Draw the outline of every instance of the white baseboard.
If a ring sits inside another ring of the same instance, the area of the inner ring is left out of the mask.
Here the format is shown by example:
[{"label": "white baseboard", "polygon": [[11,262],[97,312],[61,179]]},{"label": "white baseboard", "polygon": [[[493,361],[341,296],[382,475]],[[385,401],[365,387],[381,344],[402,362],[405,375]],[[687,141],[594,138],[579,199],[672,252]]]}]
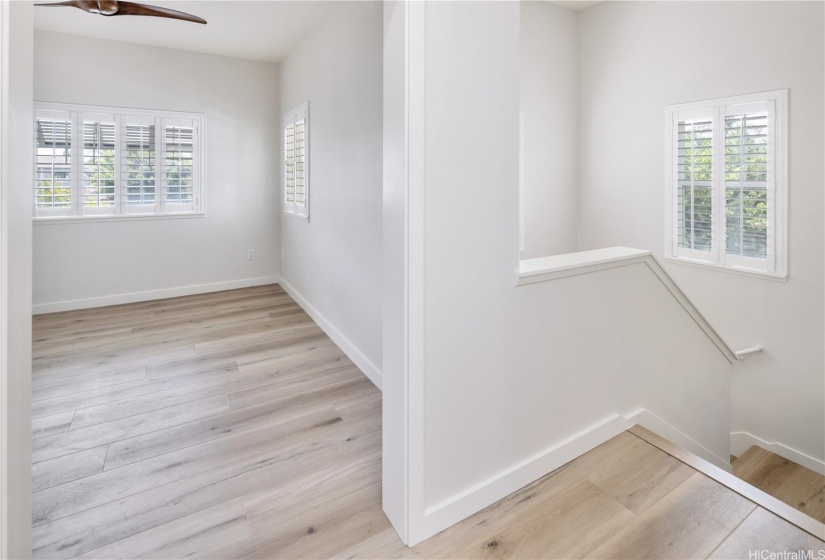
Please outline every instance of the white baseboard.
[{"label": "white baseboard", "polygon": [[825,476],[825,462],[819,460],[809,456],[792,448],[777,442],[769,442],[751,434],[746,432],[734,432],[730,434],[731,448],[731,453],[738,457],[746,451],[752,446],[756,445],[814,471]]},{"label": "white baseboard", "polygon": [[729,457],[723,458],[715,454],[658,417],[646,409],[640,409],[639,411],[627,417],[631,425],[638,424],[642,426],[682,448],[726,471],[731,473],[731,469]]},{"label": "white baseboard", "polygon": [[380,389],[382,389],[382,374],[380,369],[335,326],[316,308],[311,304],[285,280],[281,279],[280,285],[307,313],[368,378]]},{"label": "white baseboard", "polygon": [[600,445],[636,424],[639,424],[676,444],[726,470],[730,470],[729,462],[721,459],[646,409],[639,409],[625,415],[615,414],[552,446],[492,477],[436,505],[426,509],[424,519],[424,533],[419,541],[424,540],[498,501]]},{"label": "white baseboard", "polygon": [[33,314],[50,313],[108,306],[199,294],[264,285],[278,283],[278,276],[268,276],[206,284],[192,285],[141,292],[126,293],[99,297],[38,304],[33,305]]},{"label": "white baseboard", "polygon": [[558,443],[445,501],[426,509],[424,523],[424,534],[422,540],[432,536],[507,496],[607,441],[633,425],[623,415],[615,414]]}]

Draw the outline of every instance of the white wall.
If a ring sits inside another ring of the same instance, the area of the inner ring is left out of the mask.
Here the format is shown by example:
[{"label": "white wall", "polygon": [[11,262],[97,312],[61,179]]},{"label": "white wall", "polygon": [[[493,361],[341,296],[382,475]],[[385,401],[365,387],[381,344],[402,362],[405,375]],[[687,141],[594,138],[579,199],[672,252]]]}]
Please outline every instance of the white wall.
[{"label": "white wall", "polygon": [[[279,140],[278,65],[41,31],[35,32],[35,100],[206,113],[206,218],[34,226],[34,301],[37,311],[113,303],[278,281],[279,160],[276,156]],[[247,260],[247,249],[255,249],[256,260]]]},{"label": "white wall", "polygon": [[330,16],[301,41],[281,63],[281,113],[285,112],[305,102],[309,102],[310,222],[284,215],[281,221],[282,262],[281,277],[284,286],[298,296],[336,341],[373,380],[379,383],[382,360],[382,216],[382,2],[344,2],[330,8]]},{"label": "white wall", "polygon": [[0,211],[2,269],[0,309],[0,365],[3,384],[0,388],[3,415],[0,419],[2,471],[2,508],[2,549],[0,555],[4,558],[28,558],[31,550],[30,536],[31,531],[30,457],[31,414],[30,409],[32,266],[31,185],[32,155],[32,5],[28,2],[3,2],[0,7],[3,11],[2,48],[4,52],[2,98],[2,169]]},{"label": "white wall", "polygon": [[531,258],[577,251],[578,79],[578,26],[577,13],[544,1],[525,0],[520,3],[520,107],[524,115],[525,225],[525,250],[521,258]]},{"label": "white wall", "polygon": [[[823,4],[819,2],[604,2],[580,13],[581,106],[581,250],[620,244],[663,252],[664,225],[664,109],[666,105],[783,88],[790,88],[790,256],[790,280],[782,283],[667,263],[665,267],[725,340],[736,349],[762,344],[766,354],[751,358],[733,374],[731,431],[745,431],[769,442],[778,442],[822,461],[825,457],[825,364],[823,360],[823,235],[823,96]],[[739,52],[747,45],[747,56],[731,57],[730,53]],[[691,33],[701,29],[701,40],[690,40]],[[691,42],[686,56],[685,41]]]},{"label": "white wall", "polygon": [[[400,228],[407,224],[407,240],[395,245],[407,258],[406,361],[406,394],[385,393],[385,407],[407,409],[407,426],[397,429],[406,440],[409,501],[411,543],[430,535],[501,498],[617,432],[640,408],[654,414],[723,463],[729,447],[730,364],[645,265],[639,264],[593,274],[516,287],[514,273],[518,266],[518,198],[519,4],[507,2],[446,2],[425,4],[424,26],[411,25],[409,77],[408,180],[404,197],[391,190],[396,205],[383,216]],[[424,74],[418,74],[412,59],[425,52]],[[403,367],[385,374],[403,376]]]}]

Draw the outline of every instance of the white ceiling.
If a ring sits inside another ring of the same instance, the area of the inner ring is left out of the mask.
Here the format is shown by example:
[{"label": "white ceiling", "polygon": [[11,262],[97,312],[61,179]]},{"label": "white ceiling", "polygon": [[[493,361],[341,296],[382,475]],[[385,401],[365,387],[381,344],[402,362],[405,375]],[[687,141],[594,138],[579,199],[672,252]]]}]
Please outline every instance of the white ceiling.
[{"label": "white ceiling", "polygon": [[180,1],[146,0],[147,4],[157,5],[194,14],[207,20],[208,24],[204,25],[161,18],[132,16],[108,17],[88,13],[72,7],[57,7],[53,8],[35,7],[35,28],[78,35],[263,61],[279,62],[310,29],[334,11],[338,2],[328,1],[184,0]]}]

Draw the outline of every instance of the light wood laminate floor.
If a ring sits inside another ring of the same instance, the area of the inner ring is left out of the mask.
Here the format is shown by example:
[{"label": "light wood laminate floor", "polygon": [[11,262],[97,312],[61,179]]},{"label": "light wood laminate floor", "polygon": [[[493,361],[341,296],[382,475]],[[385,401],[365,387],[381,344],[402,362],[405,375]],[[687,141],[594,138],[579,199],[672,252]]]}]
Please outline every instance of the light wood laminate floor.
[{"label": "light wood laminate floor", "polygon": [[411,550],[401,544],[380,508],[381,398],[380,393],[285,292],[276,285],[114,307],[37,316],[34,320],[33,418],[33,556],[37,558],[355,558],[575,558],[747,558],[749,549],[821,549],[824,544],[630,433],[624,433],[520,491]]},{"label": "light wood laminate floor", "polygon": [[753,446],[732,463],[734,475],[825,524],[825,476],[757,446]]}]

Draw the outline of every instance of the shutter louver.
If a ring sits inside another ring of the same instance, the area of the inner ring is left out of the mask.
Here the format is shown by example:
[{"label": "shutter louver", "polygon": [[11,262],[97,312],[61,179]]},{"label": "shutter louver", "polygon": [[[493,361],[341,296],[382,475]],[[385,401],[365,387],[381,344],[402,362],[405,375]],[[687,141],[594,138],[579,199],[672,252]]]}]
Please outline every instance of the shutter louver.
[{"label": "shutter louver", "polygon": [[65,113],[65,118],[59,115],[44,115],[36,120],[36,180],[35,205],[38,213],[55,214],[50,209],[65,209],[57,212],[68,212],[72,206],[72,138],[73,128],[70,113]]}]

